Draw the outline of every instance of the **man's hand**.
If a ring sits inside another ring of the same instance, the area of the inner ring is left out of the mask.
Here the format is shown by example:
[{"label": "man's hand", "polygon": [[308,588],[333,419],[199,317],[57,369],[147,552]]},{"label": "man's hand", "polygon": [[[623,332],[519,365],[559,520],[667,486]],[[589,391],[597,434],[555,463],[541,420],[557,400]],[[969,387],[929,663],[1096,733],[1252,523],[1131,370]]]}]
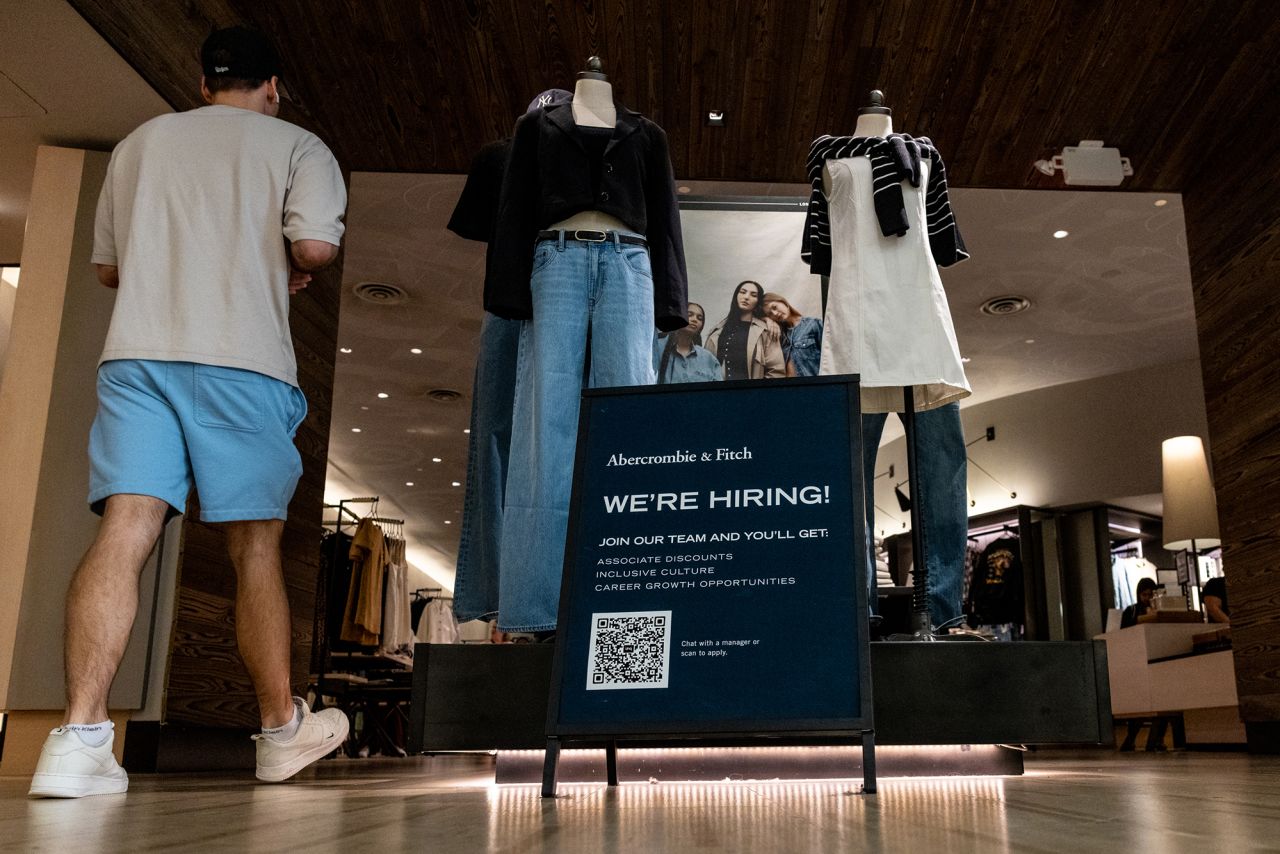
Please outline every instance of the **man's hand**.
[{"label": "man's hand", "polygon": [[313,276],[309,273],[291,269],[289,273],[288,289],[290,294],[292,295],[307,287]]}]

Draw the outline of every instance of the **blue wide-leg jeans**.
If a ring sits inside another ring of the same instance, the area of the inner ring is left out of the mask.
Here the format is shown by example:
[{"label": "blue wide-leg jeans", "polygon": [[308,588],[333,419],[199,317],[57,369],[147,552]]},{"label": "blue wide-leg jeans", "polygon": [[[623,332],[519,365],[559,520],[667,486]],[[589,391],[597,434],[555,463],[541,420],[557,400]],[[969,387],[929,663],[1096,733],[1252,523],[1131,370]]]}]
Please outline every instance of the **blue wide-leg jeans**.
[{"label": "blue wide-leg jeans", "polygon": [[[577,434],[580,394],[584,384],[593,387],[653,384],[655,380],[651,354],[654,331],[653,282],[646,248],[617,241],[612,238],[600,243],[545,239],[535,246],[532,279],[533,319],[523,323],[520,335],[510,460],[503,520],[498,627],[505,631],[542,631],[556,628]],[[589,349],[589,374],[583,377]]]},{"label": "blue wide-leg jeans", "polygon": [[[919,504],[928,575],[928,602],[931,619],[935,628],[961,615],[967,531],[967,461],[958,404],[952,403],[934,409],[916,413],[918,493],[909,497]],[[862,422],[868,542],[874,529],[874,484],[876,457],[887,413],[863,414]],[[869,548],[870,602],[875,602],[874,551]]]},{"label": "blue wide-leg jeans", "polygon": [[507,479],[519,338],[521,322],[502,318],[486,313],[482,324],[473,391],[464,503],[454,589],[454,613],[459,621],[490,618],[497,613],[499,598],[499,569],[504,495]]}]

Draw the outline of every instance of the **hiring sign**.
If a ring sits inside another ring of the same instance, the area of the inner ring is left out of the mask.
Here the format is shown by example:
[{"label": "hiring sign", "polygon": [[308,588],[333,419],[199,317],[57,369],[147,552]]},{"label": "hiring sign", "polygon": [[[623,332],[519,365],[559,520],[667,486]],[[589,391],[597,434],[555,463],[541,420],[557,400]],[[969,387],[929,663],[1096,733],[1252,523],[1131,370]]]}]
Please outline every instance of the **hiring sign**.
[{"label": "hiring sign", "polygon": [[654,736],[693,737],[701,734],[860,733],[871,730],[861,438],[856,378],[828,377],[787,381],[592,390],[584,393],[547,733],[557,740],[595,735],[611,740]]}]

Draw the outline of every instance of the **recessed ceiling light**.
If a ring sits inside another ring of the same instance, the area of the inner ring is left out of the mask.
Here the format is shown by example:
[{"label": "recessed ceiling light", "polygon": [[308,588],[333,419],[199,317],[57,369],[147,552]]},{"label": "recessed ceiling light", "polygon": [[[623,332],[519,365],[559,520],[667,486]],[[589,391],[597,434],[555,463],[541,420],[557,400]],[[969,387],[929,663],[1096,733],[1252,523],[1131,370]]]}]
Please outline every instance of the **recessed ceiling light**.
[{"label": "recessed ceiling light", "polygon": [[970,363],[971,361],[970,357],[962,356],[961,359],[962,363]]},{"label": "recessed ceiling light", "polygon": [[414,347],[410,349],[411,354],[418,355],[423,353],[421,348]]},{"label": "recessed ceiling light", "polygon": [[1168,200],[1164,199],[1158,199],[1154,202],[1154,206],[1158,207],[1162,207],[1168,205]]},{"label": "recessed ceiling light", "polygon": [[351,428],[351,432],[356,433],[361,433],[363,429],[356,427],[355,428]]},{"label": "recessed ceiling light", "polygon": [[362,405],[360,408],[363,411],[368,411],[370,407]]},{"label": "recessed ceiling light", "polygon": [[1053,237],[1057,239],[1061,239],[1067,237],[1069,234],[1069,232],[1065,230],[1058,230],[1053,233]]},{"label": "recessed ceiling light", "polygon": [[451,520],[445,520],[443,524],[450,525],[452,524]]},{"label": "recessed ceiling light", "polygon": [[472,431],[468,428],[466,428],[463,430],[464,434],[470,434],[471,432]]},{"label": "recessed ceiling light", "polygon": [[438,457],[433,457],[432,460],[433,463],[438,463],[442,462],[442,459]]},{"label": "recessed ceiling light", "polygon": [[420,467],[415,470],[418,472],[423,472],[424,470],[424,469]]},{"label": "recessed ceiling light", "polygon": [[462,486],[461,485],[461,483],[457,481],[453,481],[452,483],[451,481],[451,486],[456,487]]},{"label": "recessed ceiling light", "polygon": [[340,347],[340,352],[344,354],[348,354],[352,353],[352,349],[348,347],[342,347],[341,349]]},{"label": "recessed ceiling light", "polygon": [[378,392],[376,396],[380,399],[385,399],[389,398],[389,394],[384,392]]},{"label": "recessed ceiling light", "polygon": [[678,193],[683,194],[687,194],[691,193],[691,188],[687,186],[678,186]]},{"label": "recessed ceiling light", "polygon": [[416,484],[415,483],[411,481],[409,482],[405,482],[406,487],[412,487]]},{"label": "recessed ceiling light", "polygon": [[1030,338],[1026,339],[1025,339],[1024,343],[1027,344],[1034,344],[1036,340],[1037,339]]}]

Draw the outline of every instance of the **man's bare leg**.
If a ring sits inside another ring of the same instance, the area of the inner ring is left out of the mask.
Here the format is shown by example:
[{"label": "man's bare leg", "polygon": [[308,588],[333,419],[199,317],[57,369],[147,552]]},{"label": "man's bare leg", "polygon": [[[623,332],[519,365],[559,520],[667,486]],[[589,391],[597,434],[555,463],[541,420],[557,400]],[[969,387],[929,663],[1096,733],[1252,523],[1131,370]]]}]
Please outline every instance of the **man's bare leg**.
[{"label": "man's bare leg", "polygon": [[124,654],[138,606],[138,581],[140,572],[163,528],[168,504],[159,498],[122,493],[107,498],[103,520],[94,541],[79,564],[68,591],[64,651],[68,704],[64,723],[97,723],[108,719],[107,701],[110,688]]},{"label": "man's bare leg", "polygon": [[291,619],[281,563],[280,542],[284,523],[278,519],[227,523],[225,527],[229,551],[238,576],[235,619],[239,650],[255,687],[263,728],[274,728],[289,723],[294,713],[290,681]]}]

